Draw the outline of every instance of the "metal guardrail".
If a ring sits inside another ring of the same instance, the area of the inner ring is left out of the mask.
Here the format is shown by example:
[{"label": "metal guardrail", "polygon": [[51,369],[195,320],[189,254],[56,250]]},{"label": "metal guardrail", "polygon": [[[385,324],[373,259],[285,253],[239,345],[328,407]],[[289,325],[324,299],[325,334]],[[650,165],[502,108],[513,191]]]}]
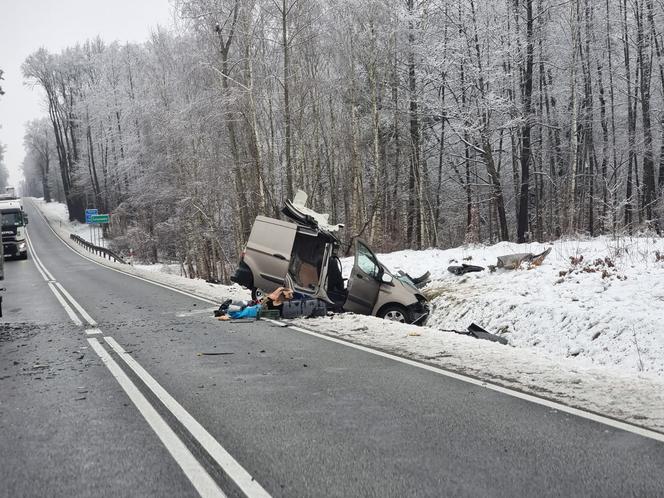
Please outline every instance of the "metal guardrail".
[{"label": "metal guardrail", "polygon": [[70,234],[70,238],[80,245],[87,249],[89,251],[101,257],[107,258],[116,262],[119,262],[123,264],[127,264],[127,262],[121,257],[114,252],[106,248],[94,245],[79,236],[74,234]]}]

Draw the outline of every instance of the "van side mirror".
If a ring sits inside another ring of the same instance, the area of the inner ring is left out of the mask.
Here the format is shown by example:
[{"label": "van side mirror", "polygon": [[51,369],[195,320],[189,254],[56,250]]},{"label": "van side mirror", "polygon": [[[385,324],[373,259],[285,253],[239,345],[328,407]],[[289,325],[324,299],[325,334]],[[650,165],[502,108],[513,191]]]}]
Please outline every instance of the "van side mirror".
[{"label": "van side mirror", "polygon": [[27,225],[28,223],[28,215],[24,213],[23,215],[23,219],[24,225]]},{"label": "van side mirror", "polygon": [[382,273],[381,278],[381,282],[387,284],[392,284],[393,282],[393,276],[387,273]]}]

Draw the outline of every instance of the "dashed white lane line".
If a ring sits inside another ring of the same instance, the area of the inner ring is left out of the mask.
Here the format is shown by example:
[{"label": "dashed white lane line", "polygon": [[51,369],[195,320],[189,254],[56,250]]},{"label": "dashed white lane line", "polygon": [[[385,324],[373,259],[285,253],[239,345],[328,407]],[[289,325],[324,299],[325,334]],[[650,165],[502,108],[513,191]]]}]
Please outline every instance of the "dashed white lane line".
[{"label": "dashed white lane line", "polygon": [[91,329],[86,329],[85,331],[87,335],[101,335],[102,333],[102,331],[100,329],[96,328],[89,328]]},{"label": "dashed white lane line", "polygon": [[157,397],[164,405],[192,435],[248,497],[266,497],[270,496],[262,487],[218,442],[206,429],[183,408],[180,404],[111,337],[103,338],[127,365]]},{"label": "dashed white lane line", "polygon": [[125,392],[159,438],[201,496],[205,498],[225,497],[225,495],[203,467],[179,438],[108,353],[96,338],[87,338],[88,342],[98,355]]}]

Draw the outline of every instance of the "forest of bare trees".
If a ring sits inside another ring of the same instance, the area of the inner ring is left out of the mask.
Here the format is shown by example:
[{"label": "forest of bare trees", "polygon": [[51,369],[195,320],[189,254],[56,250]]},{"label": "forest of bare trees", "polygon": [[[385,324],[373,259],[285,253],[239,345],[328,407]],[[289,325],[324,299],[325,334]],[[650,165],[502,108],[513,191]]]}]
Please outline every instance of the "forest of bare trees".
[{"label": "forest of bare trees", "polygon": [[118,250],[132,249],[143,261],[178,260],[190,275],[226,280],[257,214],[275,215],[298,187],[310,194],[313,209],[330,213],[330,220],[345,223],[345,241],[360,235],[382,251],[477,242],[551,240],[562,236],[654,232],[664,230],[664,2],[660,0],[344,0],[176,0],[177,25],[171,30],[159,30],[144,44],[120,44],[91,39],[57,54],[39,50],[28,57],[22,68],[27,81],[42,91],[49,114],[26,128],[25,190],[30,194],[67,202],[71,218],[82,219],[86,206],[113,213],[110,233]]}]

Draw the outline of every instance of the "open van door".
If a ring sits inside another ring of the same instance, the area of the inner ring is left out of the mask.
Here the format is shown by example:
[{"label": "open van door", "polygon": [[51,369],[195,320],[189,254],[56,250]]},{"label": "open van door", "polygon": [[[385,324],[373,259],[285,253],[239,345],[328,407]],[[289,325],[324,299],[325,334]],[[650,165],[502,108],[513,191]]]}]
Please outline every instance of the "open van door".
[{"label": "open van door", "polygon": [[356,239],[354,243],[355,253],[354,265],[351,272],[348,282],[347,290],[348,292],[346,301],[343,307],[346,311],[362,314],[371,315],[380,290],[382,273],[381,267],[376,257],[365,242]]},{"label": "open van door", "polygon": [[288,271],[293,245],[297,231],[296,224],[262,216],[258,216],[255,221],[245,249],[244,261],[253,272],[254,287],[269,292],[283,285]]}]

